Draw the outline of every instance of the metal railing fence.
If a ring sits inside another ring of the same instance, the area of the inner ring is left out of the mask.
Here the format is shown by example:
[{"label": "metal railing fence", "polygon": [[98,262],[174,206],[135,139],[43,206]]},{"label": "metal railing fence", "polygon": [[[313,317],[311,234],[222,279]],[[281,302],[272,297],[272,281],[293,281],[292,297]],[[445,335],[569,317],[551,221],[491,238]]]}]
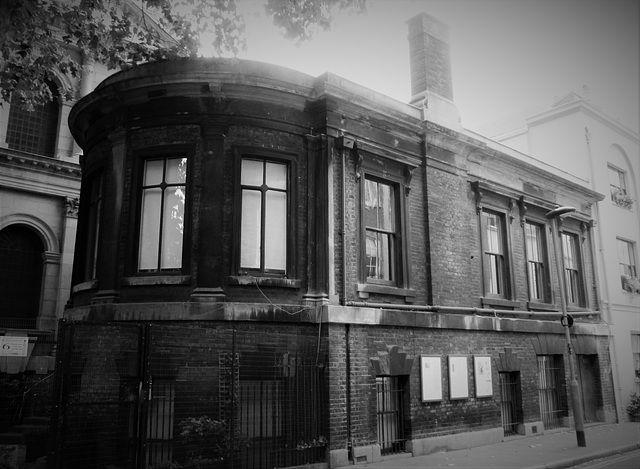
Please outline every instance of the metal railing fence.
[{"label": "metal railing fence", "polygon": [[155,324],[93,323],[72,323],[64,326],[64,342],[61,346],[60,371],[57,376],[59,389],[55,417],[55,444],[50,456],[50,469],[115,467],[120,469],[233,468],[268,468],[297,466],[326,461],[327,387],[324,363],[318,359],[317,329],[312,327],[305,331],[273,334],[273,326],[254,326],[240,330],[226,324],[211,324],[194,327]]}]

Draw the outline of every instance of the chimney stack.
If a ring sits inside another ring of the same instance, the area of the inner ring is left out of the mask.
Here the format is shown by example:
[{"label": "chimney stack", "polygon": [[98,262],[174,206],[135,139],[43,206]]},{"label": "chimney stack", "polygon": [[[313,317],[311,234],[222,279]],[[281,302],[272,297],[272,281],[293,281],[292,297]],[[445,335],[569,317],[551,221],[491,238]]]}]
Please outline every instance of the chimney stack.
[{"label": "chimney stack", "polygon": [[412,95],[410,104],[423,108],[423,118],[457,130],[461,128],[459,113],[453,101],[453,94],[449,37],[449,26],[426,13],[421,13],[408,20],[408,36],[410,57],[411,91]]}]

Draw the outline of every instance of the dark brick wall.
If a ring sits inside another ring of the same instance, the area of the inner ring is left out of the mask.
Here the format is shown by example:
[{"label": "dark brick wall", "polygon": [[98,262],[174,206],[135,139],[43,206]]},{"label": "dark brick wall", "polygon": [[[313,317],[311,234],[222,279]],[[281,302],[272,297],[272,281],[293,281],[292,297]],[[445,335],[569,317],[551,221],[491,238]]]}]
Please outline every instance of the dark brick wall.
[{"label": "dark brick wall", "polygon": [[[343,427],[344,421],[342,413],[347,401],[345,373],[350,376],[351,404],[350,408],[351,438],[356,447],[377,443],[375,373],[371,360],[388,353],[391,346],[396,346],[413,361],[409,382],[409,413],[411,433],[407,438],[414,439],[501,427],[500,390],[497,363],[500,354],[508,349],[519,358],[519,372],[521,385],[523,422],[534,422],[541,420],[538,393],[538,371],[537,356],[532,343],[538,334],[500,332],[421,329],[357,325],[341,326],[330,326],[329,344],[331,408],[332,449],[341,448],[346,444],[347,432]],[[420,355],[434,355],[442,357],[443,400],[435,402],[421,402]],[[463,355],[467,356],[469,399],[449,399],[448,355]],[[473,355],[491,355],[493,392],[491,397],[475,397]],[[599,340],[599,374],[597,384],[602,385],[603,397],[598,408],[609,410],[614,408],[609,366],[606,359],[609,353],[605,338]],[[565,386],[560,399],[568,409],[569,366],[564,359]],[[344,356],[347,334],[350,354],[348,363]]]}]

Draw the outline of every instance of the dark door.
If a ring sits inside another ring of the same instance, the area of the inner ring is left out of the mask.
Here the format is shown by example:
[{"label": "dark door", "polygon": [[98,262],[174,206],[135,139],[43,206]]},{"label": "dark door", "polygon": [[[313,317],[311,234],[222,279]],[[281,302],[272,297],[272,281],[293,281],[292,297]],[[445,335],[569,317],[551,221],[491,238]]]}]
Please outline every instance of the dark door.
[{"label": "dark door", "polygon": [[580,388],[585,421],[597,421],[597,402],[596,393],[597,391],[595,375],[597,370],[596,355],[577,355],[579,387]]}]

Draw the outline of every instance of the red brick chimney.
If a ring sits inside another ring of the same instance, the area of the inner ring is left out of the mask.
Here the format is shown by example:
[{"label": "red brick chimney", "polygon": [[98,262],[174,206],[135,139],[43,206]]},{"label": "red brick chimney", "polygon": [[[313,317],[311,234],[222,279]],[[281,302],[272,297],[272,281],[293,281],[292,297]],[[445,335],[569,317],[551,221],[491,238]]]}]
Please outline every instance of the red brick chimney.
[{"label": "red brick chimney", "polygon": [[411,96],[410,104],[423,108],[423,118],[449,127],[460,128],[460,122],[459,113],[453,102],[453,94],[449,37],[449,27],[444,23],[426,13],[421,13],[408,20],[408,34],[410,57],[411,83]]}]

